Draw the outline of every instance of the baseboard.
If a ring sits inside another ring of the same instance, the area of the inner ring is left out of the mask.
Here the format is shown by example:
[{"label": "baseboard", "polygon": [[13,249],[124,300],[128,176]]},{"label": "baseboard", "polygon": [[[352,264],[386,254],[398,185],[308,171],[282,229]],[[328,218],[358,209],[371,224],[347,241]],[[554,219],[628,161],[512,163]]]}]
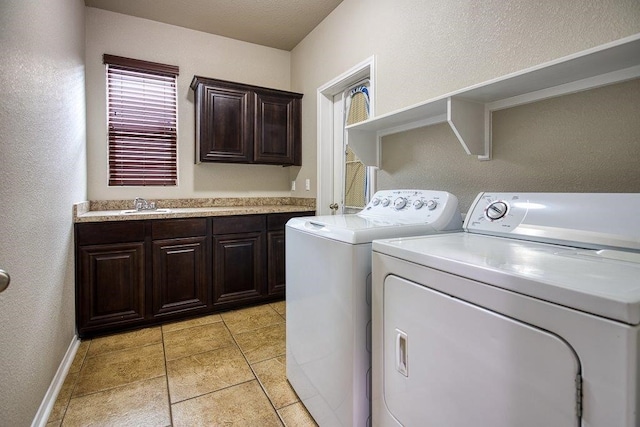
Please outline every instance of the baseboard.
[{"label": "baseboard", "polygon": [[54,405],[57,397],[61,389],[67,374],[72,364],[80,343],[80,341],[75,334],[72,340],[43,399],[31,425],[33,427],[44,427],[47,422]]}]

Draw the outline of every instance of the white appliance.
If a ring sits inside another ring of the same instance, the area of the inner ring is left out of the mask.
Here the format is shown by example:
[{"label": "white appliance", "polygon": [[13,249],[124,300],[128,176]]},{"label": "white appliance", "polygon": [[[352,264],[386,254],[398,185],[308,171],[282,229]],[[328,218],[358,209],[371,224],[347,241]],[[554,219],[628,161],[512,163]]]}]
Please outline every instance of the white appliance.
[{"label": "white appliance", "polygon": [[463,232],[439,236],[373,241],[373,426],[479,426],[506,427],[546,426],[635,427],[640,425],[640,376],[638,355],[640,346],[640,194],[480,193],[465,220]]},{"label": "white appliance", "polygon": [[370,417],[370,370],[371,362],[370,327],[371,243],[373,239],[437,233],[449,230],[461,230],[462,222],[456,197],[446,192],[419,190],[391,190],[377,192],[369,204],[358,214],[292,218],[286,225],[286,318],[287,378],[312,416],[320,426],[366,426]]}]

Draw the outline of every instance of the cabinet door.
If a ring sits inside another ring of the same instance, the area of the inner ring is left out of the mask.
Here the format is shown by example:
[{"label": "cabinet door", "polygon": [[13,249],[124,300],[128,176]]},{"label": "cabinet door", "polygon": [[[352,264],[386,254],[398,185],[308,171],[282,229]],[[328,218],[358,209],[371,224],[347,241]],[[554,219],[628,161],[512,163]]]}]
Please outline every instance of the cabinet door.
[{"label": "cabinet door", "polygon": [[152,300],[153,314],[156,318],[175,313],[183,313],[195,311],[201,311],[207,307],[206,243],[206,237],[181,238],[153,241],[153,284],[152,288],[153,296]]},{"label": "cabinet door", "polygon": [[144,271],[144,243],[111,244],[80,246],[78,250],[79,257],[76,313],[78,330],[81,337],[87,332],[102,330],[136,324],[143,321],[145,312],[144,295],[145,276]]},{"label": "cabinet door", "polygon": [[285,292],[285,234],[284,229],[280,231],[270,231],[267,233],[268,273],[268,296],[284,296]]},{"label": "cabinet door", "polygon": [[195,103],[196,107],[197,151],[197,157],[200,161],[237,162],[249,163],[252,159],[253,140],[252,127],[252,116],[250,91],[239,88],[209,85],[202,83],[197,86]]},{"label": "cabinet door", "polygon": [[301,100],[297,97],[285,94],[265,93],[257,91],[255,95],[254,157],[254,163],[268,163],[288,165],[301,165],[301,130],[300,126],[301,120]]},{"label": "cabinet door", "polygon": [[264,292],[265,276],[263,257],[265,253],[265,231],[233,234],[214,235],[213,252],[214,307],[219,306],[234,306],[240,303],[259,300]]},{"label": "cabinet door", "polygon": [[269,214],[267,218],[267,227],[268,231],[267,238],[267,258],[268,280],[268,296],[285,296],[285,226],[288,220],[295,217],[306,216],[315,216],[315,211],[304,211],[302,212],[280,213]]}]

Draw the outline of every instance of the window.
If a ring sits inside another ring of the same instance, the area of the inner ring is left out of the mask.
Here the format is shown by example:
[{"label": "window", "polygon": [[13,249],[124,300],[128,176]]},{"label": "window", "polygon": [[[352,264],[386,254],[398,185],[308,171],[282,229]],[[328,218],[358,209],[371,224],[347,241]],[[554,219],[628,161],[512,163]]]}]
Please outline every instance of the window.
[{"label": "window", "polygon": [[114,56],[105,54],[102,61],[106,64],[107,78],[109,186],[166,186],[177,185],[177,77],[179,70],[177,66],[167,65]]},{"label": "window", "polygon": [[[345,149],[345,167],[344,198],[343,202],[344,206],[344,213],[354,213],[359,211],[364,208],[368,200],[370,168],[366,167],[355,154],[348,145],[348,140]],[[345,105],[344,109],[345,125],[346,126],[365,120],[369,117],[369,81],[365,80],[345,92],[344,101]]]}]

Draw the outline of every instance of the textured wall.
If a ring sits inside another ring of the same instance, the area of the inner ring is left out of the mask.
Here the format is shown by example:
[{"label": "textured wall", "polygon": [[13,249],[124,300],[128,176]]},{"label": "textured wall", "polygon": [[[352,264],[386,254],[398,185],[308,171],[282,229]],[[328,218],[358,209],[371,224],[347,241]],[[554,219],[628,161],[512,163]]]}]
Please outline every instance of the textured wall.
[{"label": "textured wall", "polygon": [[430,188],[446,190],[459,196],[462,211],[467,211],[476,194],[482,191],[559,192],[640,192],[640,79],[628,82],[500,111],[493,112],[493,160],[480,162],[475,157],[465,155],[462,147],[447,124],[420,129],[383,138],[383,170],[378,172],[379,186],[383,188]]},{"label": "textured wall", "polygon": [[[376,115],[384,114],[440,95],[640,32],[640,3],[636,0],[575,0],[531,2],[526,0],[492,0],[480,2],[472,0],[405,0],[398,2],[379,0],[344,0],[340,6],[292,51],[292,90],[303,91],[303,166],[298,176],[316,176],[316,89],[371,55],[376,57]],[[562,128],[552,135],[550,130],[541,132],[547,140],[552,137],[554,142],[535,154],[511,152],[509,161],[519,166],[502,168],[502,142],[498,139],[495,160],[480,164],[475,158],[467,157],[449,132],[439,126],[385,138],[399,143],[384,142],[383,167],[393,169],[379,174],[379,188],[418,186],[429,187],[438,184],[451,183],[462,199],[468,200],[478,188],[490,188],[495,183],[486,173],[487,169],[507,175],[512,188],[529,188],[532,170],[537,179],[547,180],[546,190],[567,191],[576,189],[575,183],[585,183],[584,189],[596,187],[589,184],[593,169],[613,171],[607,174],[608,183],[597,187],[601,191],[632,190],[611,176],[618,167],[613,158],[579,155],[572,162],[573,179],[568,183],[561,175],[542,176],[559,170],[542,166],[546,160],[554,163],[557,158],[573,157],[562,136],[574,134],[582,125],[597,119],[596,114],[586,111],[576,120],[566,122],[570,129]],[[433,141],[446,139],[442,146],[432,150],[413,144],[412,157],[406,156],[407,144],[418,139]],[[535,132],[531,128],[541,126],[548,104],[541,103],[529,111],[542,116],[533,118],[525,132]],[[590,133],[580,143],[590,148],[602,146],[602,139]],[[521,110],[510,110],[495,114],[503,125]],[[606,141],[612,151],[626,150],[627,145]],[[525,138],[520,142],[512,142],[510,146],[532,147]],[[434,181],[435,170],[441,178]],[[446,179],[445,173],[456,177]]]},{"label": "textured wall", "polygon": [[0,297],[0,426],[26,426],[30,424],[74,335],[74,283],[72,241],[72,203],[86,199],[84,43],[84,4],[82,0],[50,0],[43,2],[16,0],[1,0],[0,5],[0,86],[3,91],[0,104],[0,236],[0,268],[6,269],[12,276],[12,284]]},{"label": "textured wall", "polygon": [[[234,196],[289,196],[289,169],[273,165],[194,164],[195,140],[193,92],[189,88],[193,76],[197,75],[287,90],[290,84],[290,52],[274,49],[183,28],[88,7],[86,13],[87,152],[88,160],[88,193],[90,199],[132,199],[138,196],[152,198],[180,198]],[[101,56],[105,53],[180,66],[178,82],[178,187],[109,187],[107,183],[107,155],[105,71]]]}]

